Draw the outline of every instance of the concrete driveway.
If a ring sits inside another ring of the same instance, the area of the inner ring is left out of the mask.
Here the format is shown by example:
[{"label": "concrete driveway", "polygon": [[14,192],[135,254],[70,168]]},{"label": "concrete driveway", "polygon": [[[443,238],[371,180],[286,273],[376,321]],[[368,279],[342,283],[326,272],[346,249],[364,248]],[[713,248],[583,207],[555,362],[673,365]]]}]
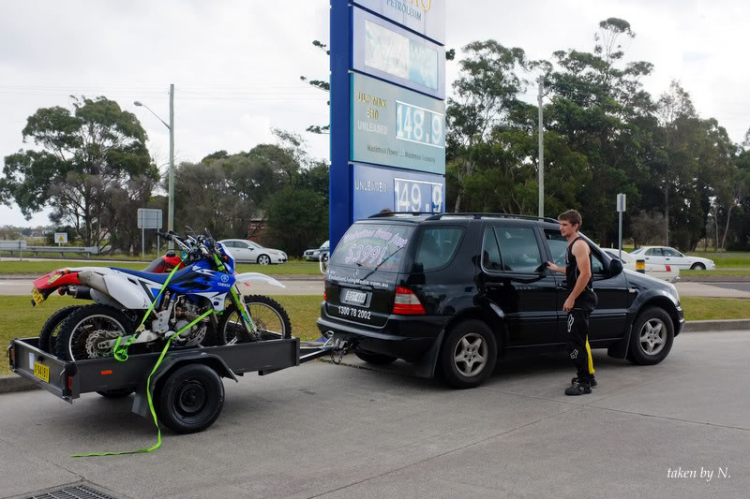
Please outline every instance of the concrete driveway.
[{"label": "concrete driveway", "polygon": [[[517,498],[745,498],[750,485],[750,416],[748,401],[750,334],[740,332],[688,333],[679,336],[668,359],[658,366],[638,367],[594,353],[600,386],[589,396],[572,398],[561,395],[573,372],[564,354],[502,362],[488,384],[475,390],[453,391],[436,382],[412,378],[406,363],[373,372],[351,355],[341,367],[318,361],[265,377],[249,376],[238,384],[228,381],[224,412],[212,428],[200,434],[177,436],[165,431],[163,448],[151,454],[75,459],[70,453],[137,449],[149,446],[157,440],[152,423],[129,413],[130,400],[107,400],[91,394],[69,405],[42,391],[0,395],[0,497],[28,497],[30,492],[71,483],[83,483],[119,498],[236,498],[245,497],[406,498],[510,497]],[[684,478],[669,478],[672,471]]]}]

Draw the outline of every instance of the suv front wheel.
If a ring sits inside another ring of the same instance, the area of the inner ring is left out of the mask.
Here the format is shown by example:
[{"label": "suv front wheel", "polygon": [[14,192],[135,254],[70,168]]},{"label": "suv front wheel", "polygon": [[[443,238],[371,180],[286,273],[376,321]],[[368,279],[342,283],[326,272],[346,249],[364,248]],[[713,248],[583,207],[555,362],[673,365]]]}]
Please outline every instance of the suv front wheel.
[{"label": "suv front wheel", "polygon": [[674,337],[674,327],[671,317],[663,308],[653,307],[647,309],[640,314],[636,320],[631,333],[629,353],[629,360],[635,364],[642,365],[652,365],[657,364],[666,358],[671,349]]},{"label": "suv front wheel", "polygon": [[485,382],[492,374],[497,360],[497,342],[490,328],[483,322],[476,320],[467,320],[455,326],[448,335],[442,350],[440,361],[442,374],[446,382],[453,387],[464,389],[478,386]]}]

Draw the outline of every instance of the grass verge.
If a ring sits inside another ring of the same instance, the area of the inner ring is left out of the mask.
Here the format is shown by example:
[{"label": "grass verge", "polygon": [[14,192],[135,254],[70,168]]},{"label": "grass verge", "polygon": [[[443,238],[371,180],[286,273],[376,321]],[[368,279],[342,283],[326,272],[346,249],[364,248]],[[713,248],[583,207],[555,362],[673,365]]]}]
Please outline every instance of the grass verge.
[{"label": "grass verge", "polygon": [[686,320],[717,320],[740,319],[750,319],[750,300],[746,299],[726,298],[681,297],[681,303],[685,313]]},{"label": "grass verge", "polygon": [[[128,262],[116,263],[100,262],[95,260],[55,261],[36,261],[6,261],[0,262],[0,275],[30,275],[41,276],[54,270],[67,267],[73,268],[80,267],[114,267],[135,270],[143,270],[148,264],[141,262]],[[262,266],[255,264],[238,264],[236,270],[241,273],[248,272],[259,272],[269,275],[321,275],[318,263],[306,262],[295,262],[279,265]]]},{"label": "grass verge", "polygon": [[[69,297],[60,297],[52,295],[48,300],[38,307],[31,307],[30,296],[0,296],[0,362],[0,374],[10,374],[5,355],[5,350],[13,338],[37,336],[43,324],[50,315],[60,308],[73,304],[86,304],[91,302],[75,300]],[[314,296],[279,295],[272,297],[283,305],[291,318],[293,335],[299,337],[303,340],[313,340],[321,337],[314,322],[319,316],[322,297]]]}]

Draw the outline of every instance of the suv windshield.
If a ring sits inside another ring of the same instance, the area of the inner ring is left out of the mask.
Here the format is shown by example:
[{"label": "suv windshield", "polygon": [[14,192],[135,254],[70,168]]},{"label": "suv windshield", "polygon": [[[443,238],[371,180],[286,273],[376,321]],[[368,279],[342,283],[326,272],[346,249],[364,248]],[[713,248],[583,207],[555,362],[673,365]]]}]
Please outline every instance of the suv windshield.
[{"label": "suv windshield", "polygon": [[415,227],[401,224],[378,223],[380,224],[366,223],[358,224],[354,223],[349,229],[338,244],[330,261],[331,265],[344,267],[381,270],[395,272],[399,271],[406,252],[405,248],[408,244]]}]

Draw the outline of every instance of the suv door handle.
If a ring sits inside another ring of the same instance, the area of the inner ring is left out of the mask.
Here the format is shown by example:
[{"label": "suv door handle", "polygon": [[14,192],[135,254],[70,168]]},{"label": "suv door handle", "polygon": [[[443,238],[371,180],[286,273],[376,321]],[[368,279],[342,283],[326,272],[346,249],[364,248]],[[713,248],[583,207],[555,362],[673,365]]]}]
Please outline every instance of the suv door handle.
[{"label": "suv door handle", "polygon": [[505,286],[505,283],[503,282],[489,282],[491,283],[486,283],[486,288],[490,289],[497,288],[501,288]]},{"label": "suv door handle", "polygon": [[567,281],[561,281],[563,282],[558,281],[557,283],[557,287],[564,288],[567,286]]}]

